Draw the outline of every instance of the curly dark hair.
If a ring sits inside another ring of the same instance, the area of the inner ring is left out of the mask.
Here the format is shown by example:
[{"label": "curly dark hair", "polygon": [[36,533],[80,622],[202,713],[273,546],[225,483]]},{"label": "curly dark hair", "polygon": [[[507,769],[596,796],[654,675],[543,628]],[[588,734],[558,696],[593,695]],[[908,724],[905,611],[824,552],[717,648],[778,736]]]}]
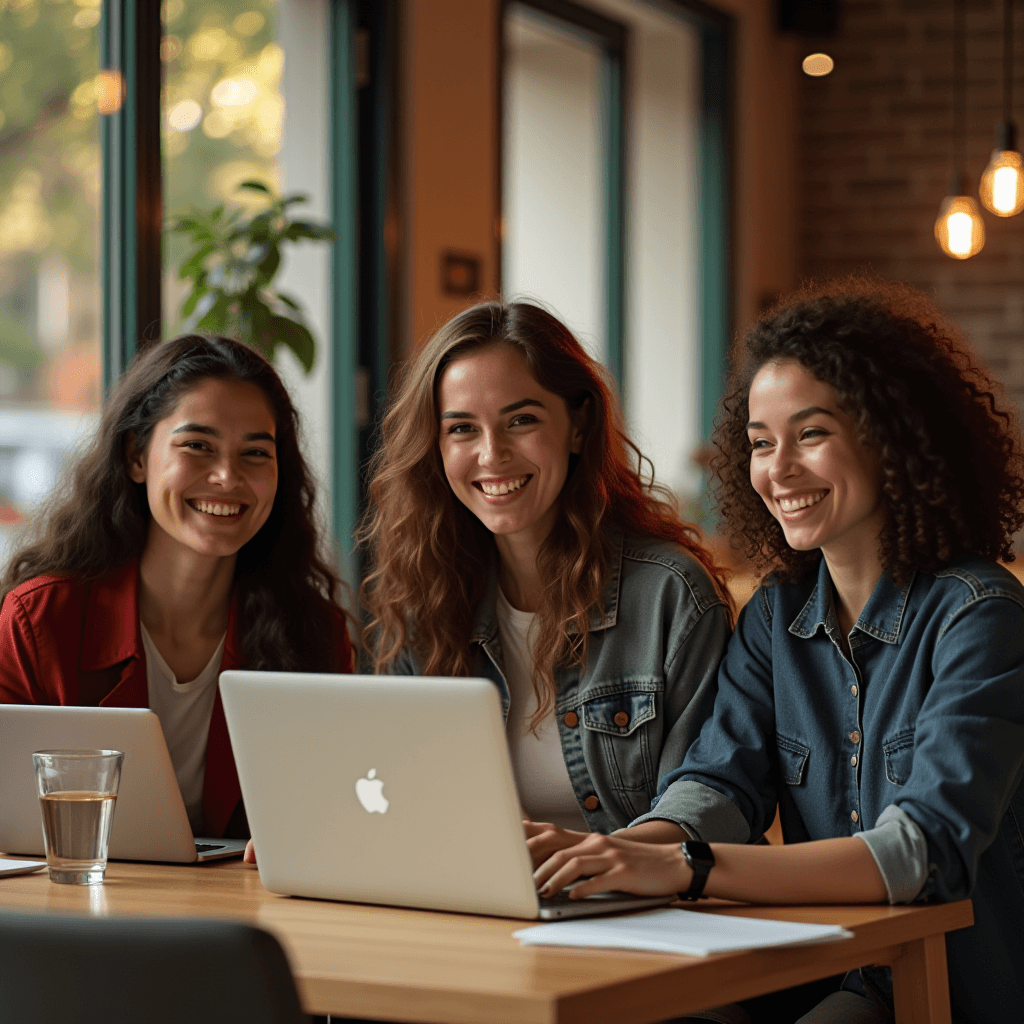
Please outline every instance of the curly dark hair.
[{"label": "curly dark hair", "polygon": [[962,333],[951,325],[925,295],[910,286],[857,277],[804,287],[767,312],[749,332],[740,347],[713,440],[717,450],[712,462],[720,511],[734,546],[760,570],[771,570],[782,583],[804,578],[818,565],[820,551],[795,551],[786,544],[782,529],[750,484],[751,448],[747,434],[749,392],[754,376],[766,363],[794,359],[814,377],[836,389],[839,406],[852,417],[860,440],[878,451],[885,521],[879,540],[882,568],[897,585],[905,585],[916,570],[932,572],[966,551],[994,559],[1013,560],[1012,537],[1024,523],[1024,455],[1015,416],[1001,406],[1001,388],[976,361]]},{"label": "curly dark hair", "polygon": [[230,338],[189,335],[146,348],[137,355],[108,398],[95,434],[36,517],[25,544],[15,551],[0,581],[0,603],[13,588],[38,575],[56,575],[91,581],[142,556],[151,518],[144,485],[133,482],[128,471],[129,450],[147,448],[155,425],[172,411],[185,394],[206,379],[238,381],[259,386],[274,413],[277,429],[278,486],[271,513],[259,531],[238,552],[234,581],[241,644],[248,668],[258,669],[322,671],[342,670],[340,624],[346,620],[338,598],[340,583],[334,568],[323,558],[324,543],[316,505],[316,484],[301,452],[299,417],[284,385],[268,360],[251,348]]}]

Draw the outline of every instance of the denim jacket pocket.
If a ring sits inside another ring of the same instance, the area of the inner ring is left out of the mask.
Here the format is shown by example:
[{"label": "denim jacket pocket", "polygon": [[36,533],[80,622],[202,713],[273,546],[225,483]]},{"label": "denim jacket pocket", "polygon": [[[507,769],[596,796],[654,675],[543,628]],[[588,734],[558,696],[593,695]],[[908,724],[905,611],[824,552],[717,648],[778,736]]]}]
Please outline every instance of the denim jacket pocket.
[{"label": "denim jacket pocket", "polygon": [[582,719],[586,729],[615,736],[627,736],[631,734],[643,724],[655,718],[656,714],[656,702],[654,693],[644,692],[626,692],[617,694],[601,696],[585,702],[582,706]]},{"label": "denim jacket pocket", "polygon": [[911,773],[914,753],[914,739],[915,731],[912,727],[901,731],[884,741],[883,748],[886,776],[888,781],[898,786],[903,786],[909,778]]},{"label": "denim jacket pocket", "polygon": [[810,747],[777,733],[776,740],[781,778],[788,785],[802,785],[806,765],[810,751]]}]

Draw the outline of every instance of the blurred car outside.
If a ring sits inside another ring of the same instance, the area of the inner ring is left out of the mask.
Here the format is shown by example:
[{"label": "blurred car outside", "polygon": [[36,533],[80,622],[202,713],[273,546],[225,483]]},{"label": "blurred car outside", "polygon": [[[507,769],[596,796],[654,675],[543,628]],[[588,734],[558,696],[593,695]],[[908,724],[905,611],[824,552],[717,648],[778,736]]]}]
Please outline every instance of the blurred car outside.
[{"label": "blurred car outside", "polygon": [[5,565],[16,536],[36,506],[48,496],[59,480],[62,469],[97,424],[97,414],[74,411],[62,411],[18,405],[11,407],[0,407],[0,568]]}]

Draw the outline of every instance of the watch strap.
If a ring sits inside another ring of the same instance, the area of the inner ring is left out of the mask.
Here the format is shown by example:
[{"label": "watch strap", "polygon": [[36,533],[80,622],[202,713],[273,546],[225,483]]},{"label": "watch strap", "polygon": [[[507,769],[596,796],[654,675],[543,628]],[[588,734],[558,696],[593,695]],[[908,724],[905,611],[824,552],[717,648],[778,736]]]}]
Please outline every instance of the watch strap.
[{"label": "watch strap", "polygon": [[691,884],[688,890],[684,893],[679,893],[679,898],[686,901],[695,901],[702,898],[705,885],[711,869],[715,865],[715,860],[709,844],[694,840],[685,840],[681,845],[683,856],[693,873]]}]

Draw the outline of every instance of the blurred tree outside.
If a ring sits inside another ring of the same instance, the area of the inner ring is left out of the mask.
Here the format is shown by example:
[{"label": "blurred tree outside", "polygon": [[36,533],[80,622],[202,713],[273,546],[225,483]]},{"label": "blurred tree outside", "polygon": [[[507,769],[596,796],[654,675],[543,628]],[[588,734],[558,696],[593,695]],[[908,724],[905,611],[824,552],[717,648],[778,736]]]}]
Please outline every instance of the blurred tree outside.
[{"label": "blurred tree outside", "polygon": [[51,394],[54,373],[67,356],[99,365],[99,290],[96,285],[98,266],[100,163],[97,105],[99,0],[0,0],[0,402],[29,402],[93,410],[98,404],[98,376],[66,394]]}]

